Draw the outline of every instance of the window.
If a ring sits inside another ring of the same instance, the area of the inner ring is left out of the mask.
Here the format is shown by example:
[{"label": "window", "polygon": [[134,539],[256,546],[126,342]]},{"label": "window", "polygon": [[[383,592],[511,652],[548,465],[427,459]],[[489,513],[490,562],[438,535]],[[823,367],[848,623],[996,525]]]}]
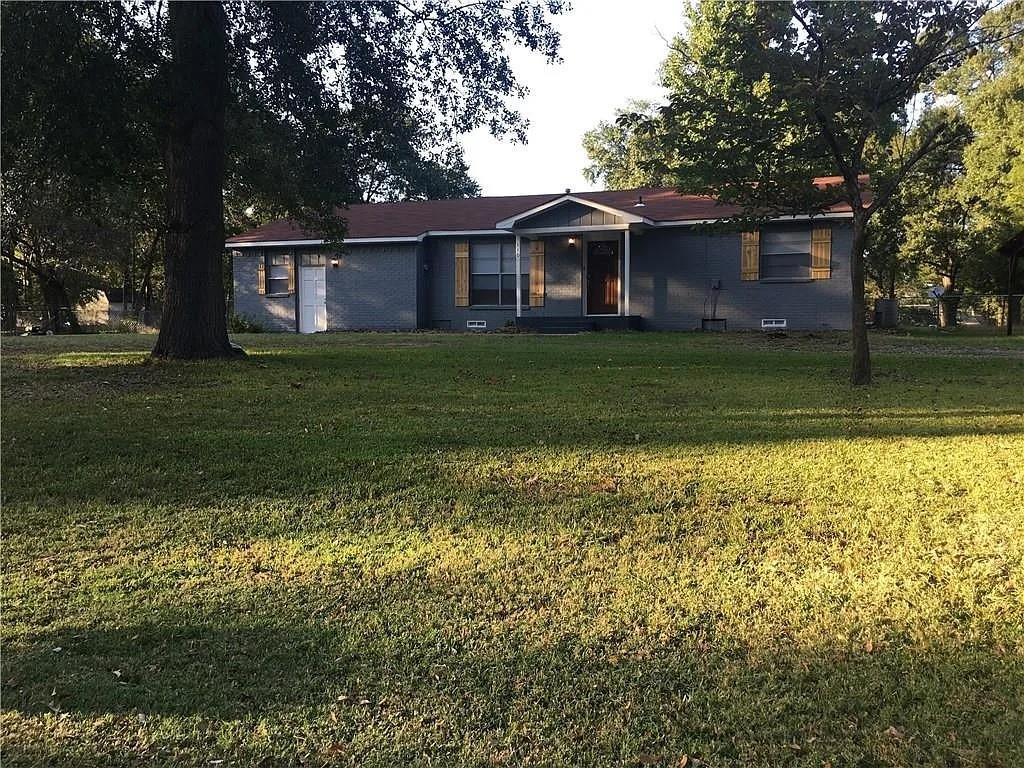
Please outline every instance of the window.
[{"label": "window", "polygon": [[326,253],[308,252],[300,255],[300,265],[313,267],[318,266],[326,266]]},{"label": "window", "polygon": [[[470,305],[503,306],[515,306],[516,290],[515,247],[514,243],[472,243],[470,250]],[[530,261],[527,251],[524,247],[520,256],[521,271],[520,276],[523,306],[529,306],[529,283]]]},{"label": "window", "polygon": [[811,231],[805,228],[771,228],[762,230],[760,234],[760,261],[759,276],[761,280],[811,279]]},{"label": "window", "polygon": [[284,295],[289,293],[291,254],[284,253],[282,254],[271,254],[268,258],[267,285],[267,294],[274,295]]}]

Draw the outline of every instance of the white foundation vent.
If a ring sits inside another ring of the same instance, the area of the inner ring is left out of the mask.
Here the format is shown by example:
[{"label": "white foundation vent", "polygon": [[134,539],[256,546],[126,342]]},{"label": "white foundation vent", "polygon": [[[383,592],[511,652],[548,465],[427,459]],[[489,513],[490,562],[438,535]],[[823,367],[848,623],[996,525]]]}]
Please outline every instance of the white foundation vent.
[{"label": "white foundation vent", "polygon": [[766,318],[761,320],[761,330],[770,330],[787,329],[787,319],[781,318]]},{"label": "white foundation vent", "polygon": [[467,329],[474,330],[485,330],[487,327],[487,320],[467,320],[466,325]]}]

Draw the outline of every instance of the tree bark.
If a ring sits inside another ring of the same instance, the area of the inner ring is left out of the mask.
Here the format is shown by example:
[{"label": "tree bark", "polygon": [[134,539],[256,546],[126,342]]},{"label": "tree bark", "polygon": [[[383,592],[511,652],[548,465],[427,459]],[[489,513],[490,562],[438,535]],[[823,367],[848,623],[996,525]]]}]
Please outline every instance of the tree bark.
[{"label": "tree bark", "polygon": [[853,233],[850,257],[851,293],[851,332],[852,354],[851,383],[858,386],[870,384],[872,378],[869,343],[866,322],[864,249],[865,251],[868,216],[864,211],[855,211],[853,221]]},{"label": "tree bark", "polygon": [[169,4],[169,29],[172,51],[170,86],[171,111],[168,153],[167,218],[168,231],[165,237],[166,289],[161,327],[153,356],[188,359],[226,357],[235,354],[228,340],[222,266],[224,244],[223,189],[225,162],[225,110],[228,93],[226,36],[228,19],[220,2],[173,2]]},{"label": "tree bark", "polygon": [[71,333],[79,333],[81,329],[71,303],[70,298],[64,285],[54,273],[49,271],[38,273],[42,293],[48,317],[48,324],[54,334],[64,333],[65,329],[63,319],[67,320],[68,326],[66,330]]},{"label": "tree bark", "polygon": [[938,300],[938,324],[942,330],[958,326],[958,311],[961,300],[961,296],[956,292],[955,277],[943,276],[941,281],[944,291]]}]

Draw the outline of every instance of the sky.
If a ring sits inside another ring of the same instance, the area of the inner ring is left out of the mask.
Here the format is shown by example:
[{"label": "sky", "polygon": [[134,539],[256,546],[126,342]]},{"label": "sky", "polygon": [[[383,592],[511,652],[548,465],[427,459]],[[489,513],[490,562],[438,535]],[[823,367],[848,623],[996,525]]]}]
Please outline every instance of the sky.
[{"label": "sky", "polygon": [[561,35],[561,63],[549,64],[541,55],[517,49],[510,53],[517,78],[531,90],[526,98],[515,103],[519,113],[529,120],[526,145],[515,144],[509,139],[495,140],[484,128],[473,132],[462,139],[471,173],[486,195],[506,195],[593,190],[581,174],[588,161],[582,147],[582,135],[602,120],[612,119],[616,109],[631,99],[660,99],[664,93],[657,83],[657,71],[668,50],[668,40],[682,30],[683,0],[573,0],[573,9],[553,20]]}]

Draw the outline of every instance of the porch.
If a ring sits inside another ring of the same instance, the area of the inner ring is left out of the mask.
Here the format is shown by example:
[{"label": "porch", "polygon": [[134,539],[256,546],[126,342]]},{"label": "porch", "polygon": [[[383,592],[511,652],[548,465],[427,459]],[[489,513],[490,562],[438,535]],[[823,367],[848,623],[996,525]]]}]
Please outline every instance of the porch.
[{"label": "porch", "polygon": [[524,212],[520,216],[497,223],[513,235],[516,272],[524,276],[529,271],[530,282],[518,281],[515,302],[515,326],[540,332],[565,333],[592,330],[640,330],[643,318],[631,313],[632,251],[634,237],[642,233],[646,223],[642,216],[601,206],[590,201],[564,199],[559,202]]}]

